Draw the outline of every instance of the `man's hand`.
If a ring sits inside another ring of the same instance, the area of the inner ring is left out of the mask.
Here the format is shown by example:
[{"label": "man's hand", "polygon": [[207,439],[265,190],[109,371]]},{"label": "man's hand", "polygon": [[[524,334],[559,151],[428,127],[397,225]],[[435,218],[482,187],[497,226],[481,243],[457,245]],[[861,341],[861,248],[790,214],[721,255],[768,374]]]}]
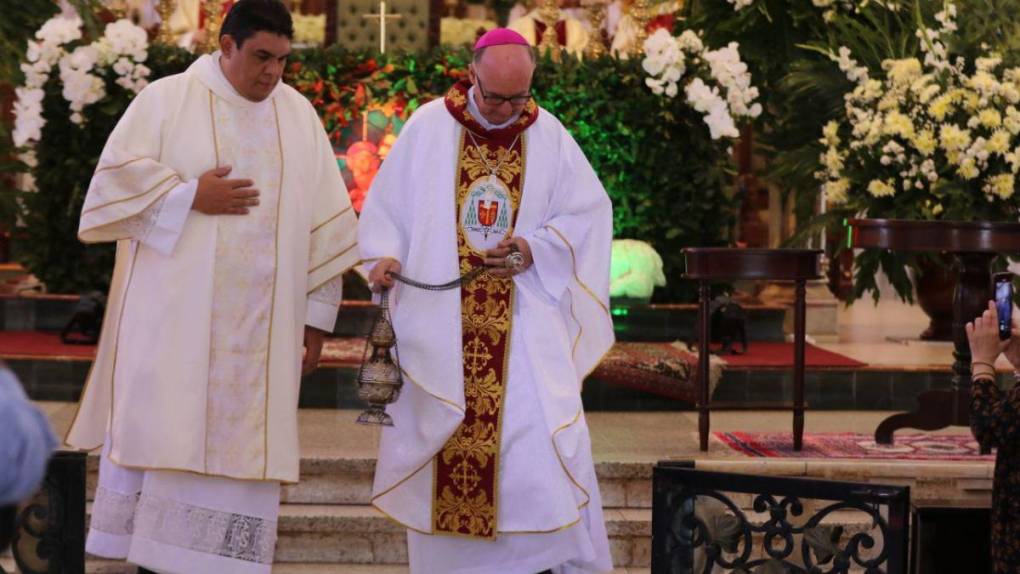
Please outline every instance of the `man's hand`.
[{"label": "man's hand", "polygon": [[302,375],[307,375],[313,372],[318,366],[326,333],[316,328],[306,325],[304,331],[304,354],[302,362]]},{"label": "man's hand", "polygon": [[373,292],[380,292],[383,288],[390,289],[395,285],[395,279],[388,273],[400,273],[402,268],[400,262],[392,258],[384,258],[376,263],[369,274],[369,282]]},{"label": "man's hand", "polygon": [[[485,256],[485,264],[488,268],[488,273],[493,276],[498,277],[509,277],[519,273],[523,272],[533,265],[533,259],[530,246],[526,240],[520,237],[514,237],[500,242],[497,247],[486,251]],[[506,263],[505,258],[511,253],[510,246],[514,244],[524,257],[524,264],[516,270],[506,267]]]},{"label": "man's hand", "polygon": [[223,166],[209,171],[200,176],[192,208],[207,215],[244,215],[249,213],[249,208],[259,205],[259,191],[253,188],[254,182],[249,179],[226,179],[232,168],[228,166]]},{"label": "man's hand", "polygon": [[996,309],[995,301],[990,301],[988,308],[984,313],[966,326],[966,331],[971,351],[972,363],[985,363],[993,365],[998,357],[1015,339],[1011,338],[1010,341],[1000,341],[998,331],[998,315]]}]

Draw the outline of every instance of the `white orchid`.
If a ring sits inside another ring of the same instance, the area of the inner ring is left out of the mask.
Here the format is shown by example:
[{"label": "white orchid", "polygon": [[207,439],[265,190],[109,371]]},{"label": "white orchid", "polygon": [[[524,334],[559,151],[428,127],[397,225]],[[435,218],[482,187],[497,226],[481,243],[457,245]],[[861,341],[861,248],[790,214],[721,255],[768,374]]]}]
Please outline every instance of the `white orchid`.
[{"label": "white orchid", "polygon": [[762,106],[754,101],[759,95],[759,90],[751,85],[751,77],[746,64],[740,58],[738,44],[734,42],[718,50],[706,50],[700,35],[688,29],[678,37],[673,37],[666,29],[659,29],[646,40],[644,47],[646,56],[642,62],[643,69],[648,75],[644,82],[656,94],[672,98],[679,94],[682,86],[687,102],[697,111],[705,115],[704,121],[708,125],[712,139],[739,137],[734,117],[753,118],[761,114]]},{"label": "white orchid", "polygon": [[20,87],[15,90],[17,99],[14,103],[13,110],[15,117],[15,126],[12,134],[15,146],[22,147],[41,139],[41,131],[46,122],[42,115],[42,101],[45,95],[44,91],[39,88],[30,88]]},{"label": "white orchid", "polygon": [[58,68],[62,96],[68,102],[69,120],[81,126],[85,120],[84,109],[107,96],[107,87],[103,69],[112,67],[117,85],[134,93],[141,91],[147,84],[151,70],[140,63],[146,60],[148,43],[146,32],[128,20],[121,20],[107,25],[103,37],[89,44],[72,45],[82,38],[82,23],[80,19],[57,16],[44,23],[27,45],[24,63],[20,67],[25,76],[24,85],[16,89],[14,142],[17,147],[31,146],[41,138],[41,131],[46,122],[43,116],[44,87],[53,73],[54,68]]},{"label": "white orchid", "polygon": [[82,38],[82,20],[78,17],[69,18],[58,15],[45,22],[41,28],[36,32],[35,37],[43,43],[58,47]]}]

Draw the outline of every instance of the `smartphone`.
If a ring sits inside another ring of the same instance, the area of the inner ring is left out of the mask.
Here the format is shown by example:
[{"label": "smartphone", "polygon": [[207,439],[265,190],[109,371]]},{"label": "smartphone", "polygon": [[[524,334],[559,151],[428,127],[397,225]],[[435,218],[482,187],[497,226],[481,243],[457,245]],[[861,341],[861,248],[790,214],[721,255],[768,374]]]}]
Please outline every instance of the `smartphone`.
[{"label": "smartphone", "polygon": [[995,299],[998,318],[998,327],[1000,340],[1008,340],[1011,336],[1012,321],[1011,317],[1013,305],[1013,274],[1008,272],[997,273],[993,276]]}]

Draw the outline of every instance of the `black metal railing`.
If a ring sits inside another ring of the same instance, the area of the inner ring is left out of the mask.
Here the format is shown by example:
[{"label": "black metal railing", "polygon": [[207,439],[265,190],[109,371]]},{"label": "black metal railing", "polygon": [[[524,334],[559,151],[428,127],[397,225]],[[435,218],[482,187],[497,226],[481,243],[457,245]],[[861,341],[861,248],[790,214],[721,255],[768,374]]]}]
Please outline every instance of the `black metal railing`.
[{"label": "black metal railing", "polygon": [[72,452],[57,452],[50,461],[44,482],[38,493],[30,500],[18,508],[16,515],[12,548],[18,571],[24,574],[83,574],[85,570],[84,550],[85,538],[86,475],[86,453]]},{"label": "black metal railing", "polygon": [[[687,463],[666,463],[656,465],[653,476],[652,574],[722,573],[757,574],[844,574],[855,572],[870,574],[903,574],[907,573],[909,505],[909,488],[822,480],[696,471]],[[733,500],[743,498],[746,509]]]}]

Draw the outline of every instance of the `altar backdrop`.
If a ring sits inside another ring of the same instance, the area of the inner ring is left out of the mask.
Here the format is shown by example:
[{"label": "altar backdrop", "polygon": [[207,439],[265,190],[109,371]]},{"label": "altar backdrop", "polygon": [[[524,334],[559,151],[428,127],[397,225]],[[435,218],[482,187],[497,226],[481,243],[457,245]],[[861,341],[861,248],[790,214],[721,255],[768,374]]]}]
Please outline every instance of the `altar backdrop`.
[{"label": "altar backdrop", "polygon": [[[562,64],[540,59],[533,90],[539,104],[559,118],[583,149],[613,200],[615,237],[648,240],[663,256],[669,286],[656,294],[659,301],[694,301],[693,287],[681,282],[683,246],[718,245],[728,242],[739,202],[731,178],[728,144],[711,140],[701,114],[678,98],[665,98],[648,90],[640,60],[597,59],[583,62],[569,59]],[[465,76],[470,54],[463,50],[439,49],[417,54],[397,55],[347,51],[340,47],[295,51],[285,79],[313,102],[330,137],[354,203],[359,209],[374,175],[407,118],[424,103],[445,93],[449,86]],[[37,166],[32,169],[39,192],[22,195],[22,224],[13,243],[14,257],[42,279],[53,292],[82,292],[106,287],[112,262],[111,246],[84,246],[77,241],[75,232],[85,191],[105,139],[130,100],[123,96],[86,108],[84,126],[71,123],[66,114],[46,112],[47,120],[36,149]],[[184,70],[196,56],[175,48],[153,44],[146,64],[153,69],[152,79]],[[48,110],[66,109],[57,81],[48,82],[43,106]]]}]

